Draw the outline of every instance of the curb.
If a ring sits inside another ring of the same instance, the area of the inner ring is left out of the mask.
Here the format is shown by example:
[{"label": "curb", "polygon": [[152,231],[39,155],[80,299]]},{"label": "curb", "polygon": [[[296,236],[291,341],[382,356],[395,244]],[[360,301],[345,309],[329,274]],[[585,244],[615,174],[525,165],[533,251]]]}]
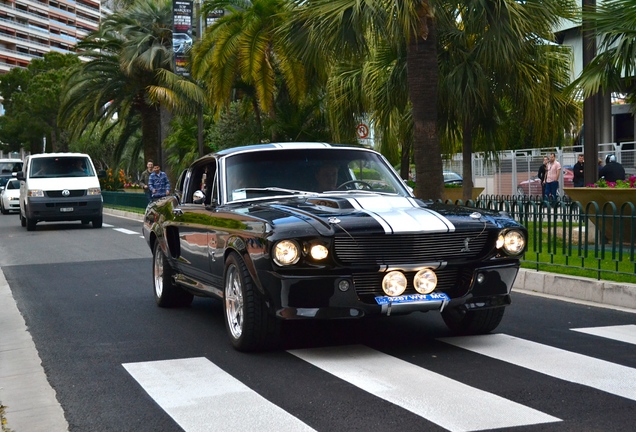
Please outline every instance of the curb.
[{"label": "curb", "polygon": [[513,285],[513,289],[517,289],[536,293],[540,293],[567,299],[573,299],[588,302],[595,304],[621,308],[636,309],[636,284],[598,280],[590,278],[579,277],[532,270],[521,268]]}]

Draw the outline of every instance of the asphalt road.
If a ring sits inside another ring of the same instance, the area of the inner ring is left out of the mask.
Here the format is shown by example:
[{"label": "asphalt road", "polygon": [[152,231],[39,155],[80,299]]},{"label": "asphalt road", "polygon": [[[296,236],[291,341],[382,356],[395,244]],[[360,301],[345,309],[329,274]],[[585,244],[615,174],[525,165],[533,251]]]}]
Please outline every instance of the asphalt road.
[{"label": "asphalt road", "polygon": [[160,309],[153,303],[151,277],[151,254],[140,234],[140,222],[106,215],[102,230],[71,223],[40,223],[35,232],[26,232],[15,215],[0,216],[0,265],[35,343],[49,381],[63,409],[71,431],[219,431],[226,430],[411,431],[460,430],[578,431],[633,430],[636,405],[636,314],[586,306],[517,293],[494,335],[471,338],[451,338],[438,313],[430,313],[355,322],[297,323],[285,327],[286,343],[282,350],[248,355],[234,351],[226,338],[220,301],[196,298],[191,308]]}]

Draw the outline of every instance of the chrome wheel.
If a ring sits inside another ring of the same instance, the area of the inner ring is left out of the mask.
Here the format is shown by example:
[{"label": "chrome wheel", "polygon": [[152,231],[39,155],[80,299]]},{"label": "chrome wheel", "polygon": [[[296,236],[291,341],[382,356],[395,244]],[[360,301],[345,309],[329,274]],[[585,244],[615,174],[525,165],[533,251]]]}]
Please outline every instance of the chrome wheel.
[{"label": "chrome wheel", "polygon": [[244,317],[245,312],[241,279],[236,265],[232,264],[227,269],[224,295],[225,301],[226,318],[229,330],[233,339],[240,339],[243,333]]},{"label": "chrome wheel", "polygon": [[163,290],[163,278],[164,270],[163,255],[158,247],[154,255],[153,276],[154,281],[155,295],[158,298],[162,298]]}]

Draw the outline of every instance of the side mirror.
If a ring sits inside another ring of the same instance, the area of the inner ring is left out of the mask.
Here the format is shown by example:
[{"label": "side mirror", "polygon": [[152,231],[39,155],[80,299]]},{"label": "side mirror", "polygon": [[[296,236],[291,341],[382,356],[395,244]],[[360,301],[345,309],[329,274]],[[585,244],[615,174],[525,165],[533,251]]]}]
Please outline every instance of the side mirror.
[{"label": "side mirror", "polygon": [[22,171],[20,171],[16,173],[16,178],[19,180],[25,180],[24,172]]}]

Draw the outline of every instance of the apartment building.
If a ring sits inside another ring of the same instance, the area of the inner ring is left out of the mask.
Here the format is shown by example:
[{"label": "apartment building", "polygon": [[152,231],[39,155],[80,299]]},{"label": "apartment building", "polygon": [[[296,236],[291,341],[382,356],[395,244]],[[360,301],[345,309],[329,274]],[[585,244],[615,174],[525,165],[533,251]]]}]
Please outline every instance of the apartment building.
[{"label": "apartment building", "polygon": [[64,54],[74,52],[74,46],[90,32],[98,29],[102,12],[99,0],[0,0],[0,74],[5,73],[16,67],[26,67],[32,59],[41,57],[48,52],[56,51]]}]

